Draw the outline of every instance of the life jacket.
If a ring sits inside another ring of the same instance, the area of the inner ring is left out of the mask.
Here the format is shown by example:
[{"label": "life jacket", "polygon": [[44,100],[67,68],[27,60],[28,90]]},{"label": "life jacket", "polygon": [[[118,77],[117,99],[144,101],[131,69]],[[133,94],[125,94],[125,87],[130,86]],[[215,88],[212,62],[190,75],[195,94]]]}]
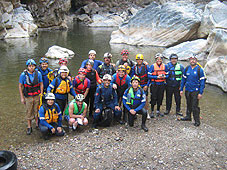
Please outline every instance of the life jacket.
[{"label": "life jacket", "polygon": [[[165,69],[165,65],[162,63],[159,68],[158,64],[157,66],[157,63],[153,64],[154,66],[154,72],[151,74],[154,75],[158,76],[163,74],[166,75]],[[166,79],[164,78],[160,78],[162,79],[152,79],[153,82],[165,82]]]},{"label": "life jacket", "polygon": [[109,68],[106,64],[102,63],[103,64],[99,66],[100,70],[100,71],[99,75],[101,79],[105,74],[108,74],[113,75],[114,73],[114,67],[111,65],[109,65]]},{"label": "life jacket", "polygon": [[44,90],[45,92],[48,86],[51,82],[53,79],[51,81],[49,78],[49,76],[48,76],[51,71],[50,67],[49,69],[48,67],[45,71],[40,68],[42,67],[38,67],[38,69],[42,75],[43,82],[44,88]]},{"label": "life jacket", "polygon": [[141,101],[143,96],[143,91],[141,87],[140,86],[137,92],[136,93],[136,97],[135,95],[132,87],[130,87],[128,91],[126,104],[127,104],[132,108],[136,108],[138,107],[140,103],[136,104],[133,102],[137,100],[138,102],[138,100]]},{"label": "life jacket", "polygon": [[75,82],[76,80],[75,92],[78,94],[84,94],[86,90],[88,85],[88,81],[86,77],[82,82],[78,76],[76,76],[74,80]]},{"label": "life jacket", "polygon": [[[169,75],[170,80],[171,78],[175,78],[177,81],[181,81],[182,79],[182,74],[183,74],[181,70],[180,64],[178,62],[175,66],[174,68],[174,66],[169,69],[170,77]],[[172,69],[173,67],[174,69],[175,70]]]},{"label": "life jacket", "polygon": [[92,70],[88,72],[87,73],[86,77],[90,80],[90,87],[91,89],[96,88],[97,84],[96,77],[96,73],[94,69],[92,67]]},{"label": "life jacket", "polygon": [[121,81],[119,74],[117,72],[116,77],[117,91],[117,93],[119,97],[123,96],[124,91],[128,88],[128,84],[126,83],[126,79],[127,75],[126,73],[122,79]]},{"label": "life jacket", "polygon": [[[77,104],[75,99],[74,99],[70,102],[73,102],[74,106],[74,109],[73,114],[78,115],[82,115],[84,111],[85,107],[85,102],[83,102],[81,110],[79,111]],[[65,115],[69,115],[69,105],[68,105],[65,111]]]},{"label": "life jacket", "polygon": [[133,60],[127,59],[127,61],[123,61],[123,60],[122,58],[119,62],[119,65],[124,65],[124,63],[128,63],[128,66],[126,68],[126,72],[129,76],[130,75],[131,69],[134,65],[135,64],[131,61]]},{"label": "life jacket", "polygon": [[139,69],[137,65],[135,67],[135,75],[139,77],[140,79],[140,85],[142,85],[147,84],[148,80],[148,76],[146,72],[147,68],[148,67],[144,64],[142,64],[141,68],[142,66],[142,69],[140,73],[139,74]]},{"label": "life jacket", "polygon": [[44,114],[45,120],[48,122],[46,123],[50,123],[57,122],[59,117],[57,110],[57,108],[56,104],[53,105],[53,109],[47,108],[49,107],[45,104],[43,104],[44,111],[45,115]]},{"label": "life jacket", "polygon": [[40,88],[40,83],[38,81],[38,72],[36,69],[35,72],[34,79],[32,83],[29,77],[28,72],[27,70],[24,71],[26,79],[26,83],[24,85],[23,93],[25,97],[36,96],[40,94],[41,93]]},{"label": "life jacket", "polygon": [[[59,77],[57,77],[56,80],[55,86],[54,93],[62,94],[66,94],[70,92],[70,80],[67,78],[64,80]],[[58,79],[60,79],[60,83],[58,86]]]}]

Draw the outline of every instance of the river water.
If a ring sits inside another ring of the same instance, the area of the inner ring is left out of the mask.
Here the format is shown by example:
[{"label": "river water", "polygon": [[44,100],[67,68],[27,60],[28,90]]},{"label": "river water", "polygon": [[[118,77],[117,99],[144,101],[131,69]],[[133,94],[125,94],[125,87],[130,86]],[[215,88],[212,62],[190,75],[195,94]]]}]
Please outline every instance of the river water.
[{"label": "river water", "polygon": [[[57,45],[73,50],[76,54],[73,58],[69,60],[69,64],[68,66],[73,76],[75,76],[77,71],[80,66],[82,61],[87,58],[87,54],[90,49],[96,50],[98,59],[102,60],[102,57],[105,52],[111,52],[113,55],[113,62],[116,62],[120,57],[120,51],[124,48],[128,49],[130,53],[130,58],[134,59],[135,55],[138,53],[144,54],[145,58],[150,64],[154,62],[153,57],[155,53],[164,51],[164,48],[152,47],[139,47],[124,45],[109,45],[110,35],[114,28],[89,28],[76,24],[71,26],[68,31],[40,31],[39,36],[27,39],[15,39],[0,41],[0,95],[1,93],[0,102],[0,149],[8,149],[11,145],[14,146],[23,145],[29,143],[36,143],[44,141],[40,137],[40,133],[33,128],[33,132],[31,136],[27,136],[25,132],[26,128],[25,107],[20,102],[18,87],[19,74],[26,68],[25,63],[28,58],[33,58],[38,63],[39,59],[45,54],[50,46]],[[207,85],[202,99],[200,103],[201,109],[202,121],[218,128],[227,129],[226,123],[227,117],[226,110],[227,94],[222,92],[219,88],[213,86]],[[57,60],[51,59],[49,64],[50,68],[58,68]],[[182,105],[184,108],[185,104],[183,99]]]}]

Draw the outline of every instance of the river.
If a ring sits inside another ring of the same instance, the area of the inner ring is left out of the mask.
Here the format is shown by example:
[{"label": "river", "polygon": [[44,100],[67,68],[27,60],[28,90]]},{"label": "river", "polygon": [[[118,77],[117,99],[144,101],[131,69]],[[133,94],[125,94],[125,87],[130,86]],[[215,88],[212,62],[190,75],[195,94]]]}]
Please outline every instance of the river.
[{"label": "river", "polygon": [[[26,68],[25,63],[28,58],[33,58],[38,63],[39,59],[45,54],[50,46],[57,45],[73,50],[76,54],[73,58],[69,60],[69,69],[74,77],[82,61],[87,58],[89,49],[95,49],[97,53],[97,59],[102,60],[102,57],[105,52],[111,52],[113,55],[113,62],[116,62],[120,57],[120,51],[124,48],[128,49],[130,54],[130,58],[134,59],[135,55],[138,53],[144,54],[145,58],[150,64],[154,62],[153,57],[155,53],[163,51],[163,48],[153,47],[139,47],[124,45],[109,45],[110,35],[114,28],[90,28],[75,24],[70,27],[68,31],[40,31],[39,36],[27,39],[13,39],[2,41],[0,41],[0,75],[1,79],[0,84],[0,132],[0,149],[8,149],[12,146],[16,146],[31,143],[36,143],[44,141],[40,137],[40,133],[33,128],[33,132],[31,136],[27,136],[25,132],[26,129],[25,108],[20,102],[20,98],[18,88],[18,82],[21,72]],[[202,121],[218,128],[227,129],[226,123],[227,117],[226,110],[227,94],[222,92],[218,87],[207,85],[202,99],[200,103],[201,109]],[[58,68],[57,60],[51,59],[49,64],[50,68]],[[186,106],[184,100],[182,102],[182,106]]]}]

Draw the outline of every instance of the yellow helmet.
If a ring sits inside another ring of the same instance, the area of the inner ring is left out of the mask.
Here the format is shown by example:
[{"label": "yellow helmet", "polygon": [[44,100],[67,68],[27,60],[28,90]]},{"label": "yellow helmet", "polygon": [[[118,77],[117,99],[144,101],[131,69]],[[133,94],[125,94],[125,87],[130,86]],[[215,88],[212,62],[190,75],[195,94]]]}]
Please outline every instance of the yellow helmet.
[{"label": "yellow helmet", "polygon": [[140,78],[138,76],[134,75],[131,79],[131,83],[133,80],[138,80],[136,81],[140,82]]},{"label": "yellow helmet", "polygon": [[144,56],[141,54],[137,54],[136,56],[136,60],[144,60]]},{"label": "yellow helmet", "polygon": [[121,71],[126,71],[126,69],[124,65],[119,65],[118,67],[118,71],[123,70]]}]

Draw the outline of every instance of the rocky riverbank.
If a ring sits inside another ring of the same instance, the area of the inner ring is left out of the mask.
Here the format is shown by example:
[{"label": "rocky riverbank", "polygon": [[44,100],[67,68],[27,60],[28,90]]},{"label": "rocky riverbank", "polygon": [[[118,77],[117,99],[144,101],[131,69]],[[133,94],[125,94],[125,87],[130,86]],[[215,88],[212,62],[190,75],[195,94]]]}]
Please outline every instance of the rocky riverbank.
[{"label": "rocky riverbank", "polygon": [[17,154],[19,169],[227,169],[226,163],[227,159],[226,153],[227,151],[226,145],[227,139],[227,135],[226,131],[220,130],[203,123],[200,127],[194,127],[192,122],[184,122],[176,121],[175,115],[170,115],[163,118],[156,118],[146,122],[150,132],[146,133],[140,129],[141,118],[139,115],[134,128],[123,125],[114,125],[111,127],[91,131],[88,127],[79,129],[79,131],[67,133],[67,135],[61,138],[54,137],[49,141],[43,141],[42,143],[26,145],[10,149]]}]

